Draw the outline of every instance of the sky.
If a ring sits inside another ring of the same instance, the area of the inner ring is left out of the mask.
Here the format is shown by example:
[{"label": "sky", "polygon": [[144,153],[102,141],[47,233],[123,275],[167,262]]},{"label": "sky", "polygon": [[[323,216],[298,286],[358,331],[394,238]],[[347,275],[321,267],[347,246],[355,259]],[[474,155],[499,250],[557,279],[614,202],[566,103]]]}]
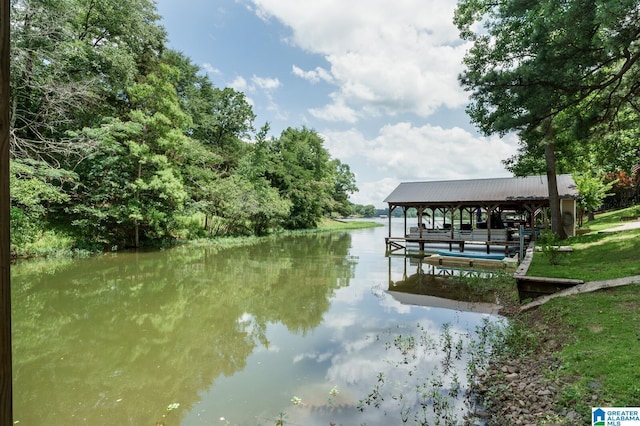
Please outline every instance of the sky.
[{"label": "sky", "polygon": [[400,182],[508,177],[501,161],[517,153],[517,139],[514,135],[485,137],[478,132],[464,111],[470,97],[459,84],[458,76],[463,70],[463,56],[470,46],[461,40],[452,21],[456,0],[158,0],[157,8],[168,34],[168,46],[185,54],[206,73],[217,88],[231,87],[243,92],[257,117],[254,123],[257,130],[269,121],[272,136],[277,137],[288,127],[314,129],[322,138],[331,156],[347,164],[355,175],[359,191],[351,196],[351,202],[385,208],[384,200]]}]

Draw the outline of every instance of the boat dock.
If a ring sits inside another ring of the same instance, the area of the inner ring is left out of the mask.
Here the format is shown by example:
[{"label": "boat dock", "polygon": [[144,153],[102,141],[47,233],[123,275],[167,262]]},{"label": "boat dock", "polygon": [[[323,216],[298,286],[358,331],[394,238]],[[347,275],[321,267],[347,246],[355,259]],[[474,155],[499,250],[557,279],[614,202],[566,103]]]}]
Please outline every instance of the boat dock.
[{"label": "boat dock", "polygon": [[[407,249],[409,245],[417,246],[422,253],[429,245],[446,244],[451,251],[455,246],[462,253],[471,245],[481,245],[488,254],[494,249],[503,250],[506,255],[519,249],[520,258],[529,239],[535,240],[538,230],[549,225],[545,211],[549,206],[549,195],[546,176],[531,176],[525,177],[462,180],[458,181],[402,182],[385,200],[389,207],[389,234],[385,239],[387,254]],[[571,175],[557,175],[557,186],[564,229],[567,235],[575,235],[575,222],[577,190]],[[404,217],[404,232],[400,235],[392,235],[391,219],[395,209],[401,209]],[[407,222],[409,210],[416,221],[410,227]],[[435,227],[436,219],[443,221]],[[431,222],[428,228],[425,222]]]}]

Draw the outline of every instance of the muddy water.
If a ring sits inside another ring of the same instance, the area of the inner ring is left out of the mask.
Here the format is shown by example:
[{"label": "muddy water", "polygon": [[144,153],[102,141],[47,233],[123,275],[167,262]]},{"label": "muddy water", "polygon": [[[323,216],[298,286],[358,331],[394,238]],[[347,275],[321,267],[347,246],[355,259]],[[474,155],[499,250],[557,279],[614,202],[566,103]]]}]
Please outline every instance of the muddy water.
[{"label": "muddy water", "polygon": [[[441,288],[443,283],[428,284],[443,274],[401,257],[385,258],[384,238],[388,233],[387,227],[286,238],[254,246],[217,251],[209,247],[184,247],[156,252],[107,254],[84,260],[31,261],[15,265],[12,270],[14,350],[14,420],[20,425],[301,425],[420,424],[422,418],[464,416],[465,356],[460,349],[481,323],[497,319],[490,311],[483,308],[490,300],[463,301],[465,297],[432,289]],[[446,302],[463,298],[458,305]]]}]

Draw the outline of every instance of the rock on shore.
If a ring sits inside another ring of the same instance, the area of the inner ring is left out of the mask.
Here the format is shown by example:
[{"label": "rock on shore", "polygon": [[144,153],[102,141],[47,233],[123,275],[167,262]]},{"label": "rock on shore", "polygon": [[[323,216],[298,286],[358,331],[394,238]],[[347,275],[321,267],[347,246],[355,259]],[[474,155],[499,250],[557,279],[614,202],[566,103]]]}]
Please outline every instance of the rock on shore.
[{"label": "rock on shore", "polygon": [[534,426],[544,425],[583,426],[584,420],[580,414],[574,411],[561,410],[556,406],[564,384],[560,383],[553,371],[559,367],[559,362],[554,354],[559,348],[559,343],[551,339],[543,342],[534,353],[520,358],[492,361],[484,372],[478,374],[474,390],[484,411],[475,415],[484,418],[488,426],[511,426],[515,425]]}]

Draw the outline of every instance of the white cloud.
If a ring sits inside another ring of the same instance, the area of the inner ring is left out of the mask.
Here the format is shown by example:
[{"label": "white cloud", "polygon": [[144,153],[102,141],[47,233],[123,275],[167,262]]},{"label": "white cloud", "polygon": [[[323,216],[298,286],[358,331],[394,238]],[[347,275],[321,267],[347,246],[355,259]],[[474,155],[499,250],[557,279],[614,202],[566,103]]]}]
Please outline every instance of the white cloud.
[{"label": "white cloud", "polygon": [[365,181],[361,183],[358,183],[359,192],[350,197],[351,202],[362,205],[373,205],[380,209],[387,206],[382,202],[397,186],[401,181],[396,178],[384,178],[376,181]]},{"label": "white cloud", "polygon": [[460,41],[457,30],[452,22],[456,0],[440,0],[436,2],[425,2],[421,0],[405,0],[391,4],[384,0],[323,0],[310,3],[293,0],[252,0],[256,7],[256,13],[263,18],[275,18],[293,30],[291,43],[311,53],[323,55],[330,66],[328,71],[321,68],[307,70],[294,66],[294,74],[313,83],[323,80],[335,83],[338,87],[331,98],[331,104],[315,110],[315,117],[332,120],[340,119],[340,115],[329,113],[337,108],[358,111],[343,117],[348,122],[362,116],[393,115],[404,113],[413,113],[423,117],[428,116],[441,107],[456,108],[467,103],[467,96],[458,84],[457,75],[463,70],[462,58],[467,47]]},{"label": "white cloud", "polygon": [[309,109],[309,113],[316,118],[318,118],[326,121],[354,123],[358,121],[358,116],[355,110],[348,106],[342,99],[338,99],[335,103],[329,104],[321,108],[313,108]]},{"label": "white cloud", "polygon": [[237,76],[232,82],[228,83],[228,87],[240,92],[243,92],[245,96],[245,99],[249,105],[254,106],[255,102],[253,98],[248,94],[255,91],[255,88],[248,84],[245,78],[241,76]]},{"label": "white cloud", "polygon": [[256,102],[249,94],[253,94],[255,96],[261,96],[264,100],[266,110],[272,112],[274,116],[280,119],[286,119],[288,115],[282,111],[279,105],[273,100],[272,92],[280,87],[281,84],[278,78],[269,78],[253,75],[250,81],[247,81],[243,76],[238,76],[227,85],[230,87],[245,94],[245,98],[251,106],[255,106]]},{"label": "white cloud", "polygon": [[[353,202],[384,207],[383,200],[401,181],[439,180],[509,176],[501,161],[517,153],[516,137],[483,137],[459,127],[446,128],[426,122],[435,112],[454,111],[456,115],[470,101],[458,82],[458,76],[464,69],[462,58],[469,46],[462,41],[452,20],[458,0],[439,0],[435,2],[420,0],[402,0],[391,4],[386,0],[320,0],[313,2],[300,2],[296,0],[245,0],[261,19],[278,21],[292,31],[285,42],[310,54],[324,58],[326,65],[305,67],[291,63],[292,75],[313,84],[328,83],[335,88],[322,103],[315,102],[306,112],[312,120],[324,121],[326,126],[349,125],[351,130],[327,128],[321,132],[331,155],[350,166],[360,191],[352,196]],[[424,124],[410,124],[419,116]]]},{"label": "white cloud", "polygon": [[220,70],[216,68],[212,65],[209,63],[204,63],[203,66],[202,66],[205,71],[209,74],[221,75],[222,74]]},{"label": "white cloud", "polygon": [[321,67],[317,67],[313,70],[305,71],[293,64],[292,69],[293,74],[310,82],[313,84],[315,84],[321,81],[332,82],[333,78],[329,71]]},{"label": "white cloud", "polygon": [[483,137],[457,127],[449,129],[427,124],[416,128],[406,121],[382,127],[376,137],[368,139],[359,131],[354,129],[342,132],[326,131],[322,133],[326,147],[334,158],[339,158],[342,162],[352,165],[352,171],[356,174],[357,182],[360,192],[352,197],[352,202],[381,206],[385,197],[402,181],[445,180],[510,176],[500,161],[515,154],[517,149],[517,138],[512,135],[503,138],[497,137]]},{"label": "white cloud", "polygon": [[246,80],[246,79],[241,76],[237,76],[233,81],[228,84],[228,86],[238,91],[246,92],[250,90],[252,90],[251,89]]},{"label": "white cloud", "polygon": [[281,85],[280,81],[276,78],[265,78],[254,75],[251,79],[254,85],[264,90],[274,90],[280,87]]}]

